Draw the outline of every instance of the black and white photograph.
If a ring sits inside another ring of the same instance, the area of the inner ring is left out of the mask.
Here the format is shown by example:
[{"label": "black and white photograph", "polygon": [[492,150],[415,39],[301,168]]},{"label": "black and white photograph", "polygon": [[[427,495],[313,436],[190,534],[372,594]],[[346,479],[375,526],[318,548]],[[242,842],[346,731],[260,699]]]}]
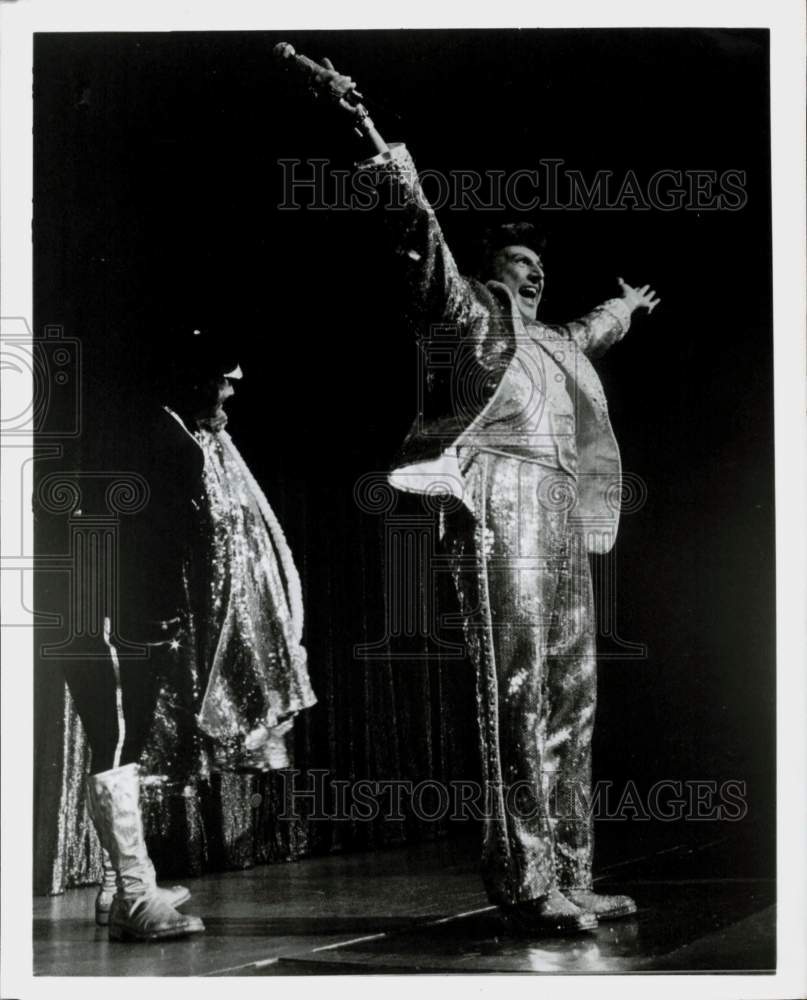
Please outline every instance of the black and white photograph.
[{"label": "black and white photograph", "polygon": [[[148,18],[38,22],[10,55],[27,3],[4,3],[6,73],[24,81],[15,98],[29,146],[3,228],[2,378],[17,394],[3,406],[3,641],[24,648],[3,673],[3,946],[8,1000],[115,979],[239,978],[348,976],[357,990],[419,985],[423,976],[478,976],[479,988],[594,988],[615,976],[628,989],[703,990],[702,996],[790,997],[803,987],[804,840],[804,649],[804,409],[788,386],[804,387],[804,168],[793,200],[775,152],[797,117],[792,149],[803,154],[803,36],[793,66],[777,56],[803,27],[803,11],[739,21],[717,3],[707,19],[555,20],[540,10],[505,27],[392,19],[386,27],[330,13],[255,11],[229,24],[188,11]],[[792,110],[777,119],[784,68],[796,68]],[[7,87],[3,171],[22,153],[10,139]]]}]

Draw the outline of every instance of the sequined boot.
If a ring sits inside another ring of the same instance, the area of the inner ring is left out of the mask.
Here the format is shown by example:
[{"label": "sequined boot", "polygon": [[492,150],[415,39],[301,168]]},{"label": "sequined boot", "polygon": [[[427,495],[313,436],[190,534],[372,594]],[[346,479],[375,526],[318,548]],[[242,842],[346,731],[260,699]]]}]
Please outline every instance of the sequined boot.
[{"label": "sequined boot", "polygon": [[632,915],[637,912],[637,906],[633,899],[626,895],[608,895],[598,894],[591,890],[578,890],[570,889],[562,891],[565,897],[586,913],[593,914],[600,920],[611,920]]},{"label": "sequined boot", "polygon": [[501,908],[507,924],[518,933],[530,935],[539,934],[568,934],[592,931],[597,928],[597,915],[583,910],[568,899],[556,888],[552,888],[548,893],[540,898]]},{"label": "sequined boot", "polygon": [[[109,923],[109,914],[114,896],[117,890],[117,873],[111,862],[108,852],[102,848],[102,879],[95,902],[95,913],[96,925],[105,926]],[[190,899],[191,893],[187,887],[179,885],[170,887],[158,887],[158,891],[170,906],[179,907]]]},{"label": "sequined boot", "polygon": [[156,886],[156,876],[145,845],[139,797],[140,790],[139,769],[135,763],[90,776],[88,784],[90,810],[103,848],[108,851],[111,863],[116,871],[117,890],[108,915],[109,940],[159,940],[179,937],[203,931],[204,926],[200,918],[180,913],[164,899],[164,893]]}]

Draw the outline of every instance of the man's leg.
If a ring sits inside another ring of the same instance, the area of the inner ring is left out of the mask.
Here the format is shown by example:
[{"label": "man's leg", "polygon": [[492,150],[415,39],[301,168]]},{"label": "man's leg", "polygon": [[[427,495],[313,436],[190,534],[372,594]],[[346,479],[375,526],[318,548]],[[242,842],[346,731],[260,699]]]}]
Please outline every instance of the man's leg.
[{"label": "man's leg", "polygon": [[92,750],[92,771],[87,784],[88,805],[104,852],[104,877],[96,903],[96,921],[103,925],[111,922],[110,937],[150,940],[178,936],[204,929],[200,919],[179,914],[173,907],[190,898],[188,890],[180,886],[160,890],[145,845],[139,799],[140,786],[138,762],[153,719],[157,693],[156,660],[171,654],[169,645],[152,647],[150,660],[121,660],[106,628],[103,646],[99,645],[94,658],[65,667],[66,680]]},{"label": "man's leg", "polygon": [[561,889],[590,889],[591,869],[593,850],[593,821],[589,808],[591,797],[591,749],[596,703],[596,653],[595,616],[589,562],[582,538],[578,533],[569,531],[564,539],[561,564],[547,651],[547,689],[549,704],[545,742],[545,790],[551,807],[557,879]]},{"label": "man's leg", "polygon": [[[560,930],[585,929],[592,926],[556,892],[553,832],[544,792],[544,743],[547,719],[545,652],[558,575],[567,512],[543,507],[538,493],[548,471],[532,463],[484,453],[476,457],[466,472],[466,484],[475,515],[473,526],[459,515],[449,527],[451,549],[457,558],[457,580],[471,653],[476,665],[481,751],[487,810],[483,849],[483,874],[490,899],[508,908],[534,902],[550,911]],[[542,909],[539,924],[547,916]]]},{"label": "man's leg", "polygon": [[93,773],[138,762],[152,724],[157,698],[157,660],[166,653],[157,646],[149,659],[120,659],[108,633],[102,642],[91,648],[92,655],[88,659],[65,663],[64,675],[91,749]]},{"label": "man's leg", "polygon": [[87,659],[66,662],[63,669],[65,679],[90,747],[93,769],[105,770],[113,766],[119,740],[120,728],[117,705],[118,687],[108,647],[99,643],[98,647],[90,649],[91,655]]},{"label": "man's leg", "polygon": [[630,896],[594,894],[592,881],[593,827],[591,773],[591,751],[596,701],[596,625],[589,560],[583,538],[578,532],[568,532],[565,545],[566,554],[561,568],[547,656],[547,687],[550,706],[545,742],[546,794],[551,806],[557,881],[561,892],[582,909],[606,920],[630,915],[637,909]]}]

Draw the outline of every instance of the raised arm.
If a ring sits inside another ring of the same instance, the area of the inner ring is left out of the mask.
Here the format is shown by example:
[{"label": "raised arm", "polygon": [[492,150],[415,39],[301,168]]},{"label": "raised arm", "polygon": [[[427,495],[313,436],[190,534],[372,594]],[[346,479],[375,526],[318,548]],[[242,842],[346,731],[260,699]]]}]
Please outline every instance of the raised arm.
[{"label": "raised arm", "polygon": [[349,115],[355,131],[362,140],[369,157],[357,164],[357,170],[369,178],[362,190],[374,192],[400,266],[406,287],[405,306],[410,322],[414,324],[420,335],[425,336],[433,325],[455,325],[467,333],[472,328],[476,334],[486,325],[487,311],[475,295],[470,283],[460,274],[433,210],[422,190],[414,163],[405,146],[401,144],[387,144],[376,128],[363,104],[352,78],[336,71],[329,59],[324,59],[321,66],[294,54],[291,49],[291,55],[278,53],[284,59],[292,58],[306,74],[312,91],[332,100]]},{"label": "raised arm", "polygon": [[591,358],[600,357],[614,344],[623,338],[628,331],[633,314],[638,311],[646,311],[650,314],[660,302],[655,293],[648,285],[636,288],[627,284],[622,278],[617,278],[621,291],[621,296],[607,300],[583,317],[564,325],[562,328],[568,336],[575,341],[583,352]]},{"label": "raised arm", "polygon": [[423,193],[412,158],[403,144],[391,144],[388,154],[381,154],[357,164],[357,170],[371,174],[385,223],[407,287],[406,303],[410,316],[422,328],[423,323],[457,325],[464,333],[486,321],[487,311],[475,294],[469,281],[461,275],[432,207]]}]

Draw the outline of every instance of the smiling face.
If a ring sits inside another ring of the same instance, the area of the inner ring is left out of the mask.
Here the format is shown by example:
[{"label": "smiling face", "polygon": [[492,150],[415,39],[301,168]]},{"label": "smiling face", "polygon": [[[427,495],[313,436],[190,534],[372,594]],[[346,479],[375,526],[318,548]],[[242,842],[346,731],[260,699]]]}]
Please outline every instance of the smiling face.
[{"label": "smiling face", "polygon": [[505,284],[513,295],[523,318],[529,320],[536,319],[537,308],[542,296],[545,278],[541,257],[524,245],[511,245],[503,248],[496,254],[493,263],[493,278]]}]

